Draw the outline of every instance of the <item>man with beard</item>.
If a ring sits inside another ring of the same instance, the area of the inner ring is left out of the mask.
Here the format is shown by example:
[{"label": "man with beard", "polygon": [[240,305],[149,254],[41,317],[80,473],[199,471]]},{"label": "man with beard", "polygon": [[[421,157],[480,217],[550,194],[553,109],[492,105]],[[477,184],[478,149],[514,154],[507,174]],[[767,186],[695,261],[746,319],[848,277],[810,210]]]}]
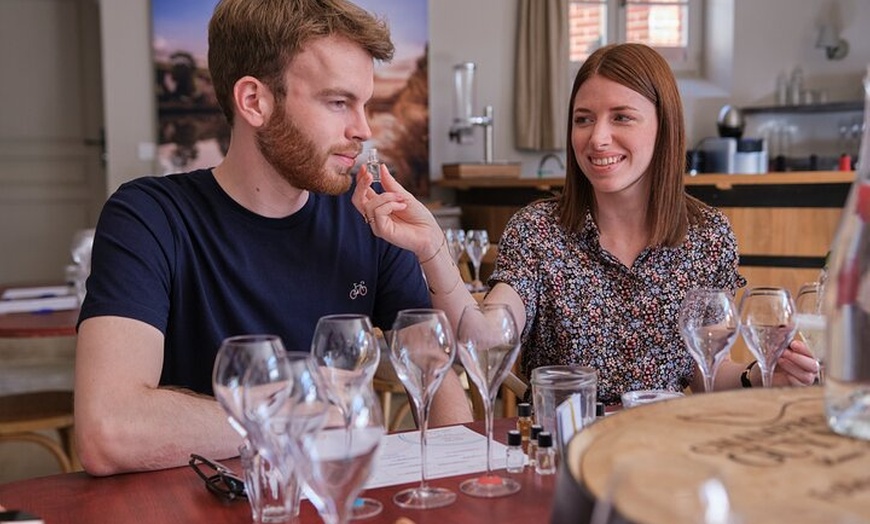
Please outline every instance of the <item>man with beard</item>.
[{"label": "man with beard", "polygon": [[[432,305],[415,255],[375,237],[350,201],[351,171],[366,139],[371,137],[364,106],[373,94],[373,60],[390,60],[394,50],[386,24],[345,0],[221,0],[209,24],[209,66],[218,100],[233,130],[226,158],[216,168],[162,177],[145,177],[122,185],[106,204],[98,222],[86,299],[82,307],[76,352],[76,435],[81,463],[94,476],[185,465],[191,452],[218,459],[236,455],[241,441],[212,395],[211,374],[215,355],[223,338],[239,334],[266,333],[279,335],[288,350],[308,350],[317,319],[331,313],[364,313],[377,325],[387,331],[400,309]],[[454,374],[443,384],[433,408],[433,424],[471,420],[467,400]]]}]

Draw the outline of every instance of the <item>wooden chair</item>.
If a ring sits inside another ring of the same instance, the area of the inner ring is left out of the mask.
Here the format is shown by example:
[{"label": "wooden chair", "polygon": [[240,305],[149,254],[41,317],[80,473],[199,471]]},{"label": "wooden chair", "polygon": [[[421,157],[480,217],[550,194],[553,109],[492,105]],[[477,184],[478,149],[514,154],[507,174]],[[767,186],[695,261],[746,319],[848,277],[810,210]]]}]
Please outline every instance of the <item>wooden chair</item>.
[{"label": "wooden chair", "polygon": [[[516,410],[517,398],[523,398],[530,385],[514,371],[511,371],[505,379],[500,389],[499,395],[501,396],[502,408],[501,413],[494,411],[494,418],[507,418],[516,416],[517,412]],[[485,412],[483,405],[483,400],[475,386],[471,385],[468,391],[471,399],[473,416],[475,420],[483,420]]]},{"label": "wooden chair", "polygon": [[[46,448],[57,460],[63,472],[70,472],[80,468],[75,453],[73,435],[73,391],[39,391],[33,392],[0,396],[0,443],[15,441],[31,442]],[[58,431],[60,442],[40,432],[48,430]]]}]

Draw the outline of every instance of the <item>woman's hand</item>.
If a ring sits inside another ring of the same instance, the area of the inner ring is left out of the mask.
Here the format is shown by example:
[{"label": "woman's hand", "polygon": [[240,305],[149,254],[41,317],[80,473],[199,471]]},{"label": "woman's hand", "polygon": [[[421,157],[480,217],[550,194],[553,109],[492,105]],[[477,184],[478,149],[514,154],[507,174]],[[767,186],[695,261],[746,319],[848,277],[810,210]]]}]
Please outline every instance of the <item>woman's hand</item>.
[{"label": "woman's hand", "polygon": [[443,238],[443,232],[431,212],[409,192],[402,187],[389,172],[386,166],[381,164],[381,183],[385,192],[378,194],[371,188],[372,176],[365,167],[358,172],[356,187],[352,196],[353,204],[371,227],[374,234],[400,247],[414,252],[418,258],[424,260],[440,249]]},{"label": "woman's hand", "polygon": [[806,345],[801,341],[794,339],[779,358],[775,367],[773,380],[774,386],[789,386],[812,385],[818,376],[819,365]]}]

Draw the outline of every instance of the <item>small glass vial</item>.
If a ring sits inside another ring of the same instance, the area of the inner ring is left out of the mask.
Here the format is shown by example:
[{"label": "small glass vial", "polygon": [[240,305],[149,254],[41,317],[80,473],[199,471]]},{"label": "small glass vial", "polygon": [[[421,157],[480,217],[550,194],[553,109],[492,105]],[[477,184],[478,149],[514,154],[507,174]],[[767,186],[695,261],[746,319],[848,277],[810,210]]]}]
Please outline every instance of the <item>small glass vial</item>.
[{"label": "small glass vial", "polygon": [[372,147],[369,151],[368,159],[366,164],[368,173],[372,175],[373,179],[373,183],[380,183],[380,163],[377,149]]},{"label": "small glass vial", "polygon": [[538,434],[538,447],[536,453],[536,459],[535,470],[537,474],[542,475],[556,474],[555,453],[553,446],[552,436],[549,432],[543,431]]},{"label": "small glass vial", "polygon": [[534,467],[536,463],[536,457],[538,446],[538,437],[540,433],[543,429],[540,424],[532,424],[530,432],[530,437],[527,450],[528,454],[529,463],[530,467]]},{"label": "small glass vial", "polygon": [[520,433],[518,430],[509,430],[507,434],[506,463],[506,470],[510,473],[522,473],[524,468],[525,458],[522,448],[522,441]]},{"label": "small glass vial", "polygon": [[596,402],[596,418],[602,418],[606,416],[606,412],[605,405],[603,402]]},{"label": "small glass vial", "polygon": [[530,403],[521,403],[517,405],[518,418],[517,421],[517,429],[521,436],[523,442],[527,442],[530,437],[532,422],[531,413],[532,415],[532,409]]}]

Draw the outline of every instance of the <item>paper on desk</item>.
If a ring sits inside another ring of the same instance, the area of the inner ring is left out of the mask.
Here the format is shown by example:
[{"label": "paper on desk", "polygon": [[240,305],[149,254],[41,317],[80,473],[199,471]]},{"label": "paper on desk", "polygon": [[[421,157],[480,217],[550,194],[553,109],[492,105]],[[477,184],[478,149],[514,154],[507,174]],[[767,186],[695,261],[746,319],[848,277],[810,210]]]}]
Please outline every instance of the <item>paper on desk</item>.
[{"label": "paper on desk", "polygon": [[68,310],[79,307],[78,298],[74,295],[67,294],[62,296],[47,296],[36,298],[31,298],[7,299],[0,300],[0,314],[11,313]]},{"label": "paper on desk", "polygon": [[71,295],[73,291],[71,287],[66,285],[55,285],[52,286],[18,287],[6,289],[0,297],[3,300],[13,300],[50,297]]},{"label": "paper on desk", "polygon": [[[486,467],[486,437],[463,426],[447,427],[427,430],[427,479],[433,479],[484,471]],[[387,435],[383,438],[371,477],[364,487],[367,489],[409,483],[419,482],[421,478],[420,431]],[[504,469],[506,446],[493,440],[491,451],[493,469]]]}]

